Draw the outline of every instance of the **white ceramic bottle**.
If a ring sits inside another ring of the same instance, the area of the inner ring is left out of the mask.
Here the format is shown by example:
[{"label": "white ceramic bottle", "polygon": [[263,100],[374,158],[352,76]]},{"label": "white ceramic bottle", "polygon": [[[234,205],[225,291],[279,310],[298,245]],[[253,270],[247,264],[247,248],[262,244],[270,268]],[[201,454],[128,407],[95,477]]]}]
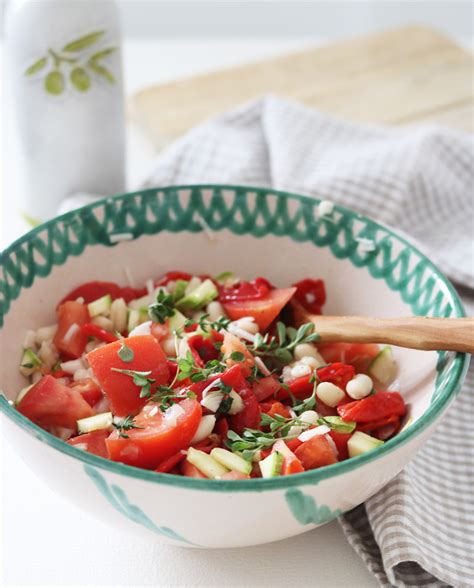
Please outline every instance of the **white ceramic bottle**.
[{"label": "white ceramic bottle", "polygon": [[31,219],[42,221],[56,214],[62,200],[76,193],[111,194],[123,191],[125,187],[125,136],[123,86],[121,66],[119,16],[115,1],[108,0],[10,0],[7,10],[5,35],[7,60],[7,85],[11,91],[10,105],[14,113],[19,156],[22,162],[17,168],[24,177],[22,212]]}]

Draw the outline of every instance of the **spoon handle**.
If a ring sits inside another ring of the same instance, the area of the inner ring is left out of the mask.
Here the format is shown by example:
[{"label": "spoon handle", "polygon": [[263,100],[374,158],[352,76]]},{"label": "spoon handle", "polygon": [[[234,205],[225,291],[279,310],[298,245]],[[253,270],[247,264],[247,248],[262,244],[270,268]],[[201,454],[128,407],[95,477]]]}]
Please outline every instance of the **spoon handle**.
[{"label": "spoon handle", "polygon": [[382,343],[391,344],[402,347],[424,350],[449,350],[463,352],[474,353],[474,318],[442,318],[420,317],[388,318],[377,318],[358,316],[324,316],[308,314],[301,309],[295,309],[295,318],[298,324],[305,322],[313,322],[322,342],[343,342]]}]

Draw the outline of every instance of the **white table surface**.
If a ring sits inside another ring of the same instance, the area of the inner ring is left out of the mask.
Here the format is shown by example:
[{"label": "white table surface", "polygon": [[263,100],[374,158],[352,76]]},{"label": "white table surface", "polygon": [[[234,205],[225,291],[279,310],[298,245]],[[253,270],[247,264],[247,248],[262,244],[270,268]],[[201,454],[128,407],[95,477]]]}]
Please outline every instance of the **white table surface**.
[{"label": "white table surface", "polygon": [[[0,553],[0,578],[4,586],[32,585],[41,586],[254,586],[278,586],[369,587],[378,585],[348,544],[336,522],[289,540],[253,548],[217,551],[187,550],[157,544],[122,535],[73,506],[57,495],[33,475],[18,457],[6,439],[0,438],[0,518],[1,522]],[[125,41],[125,74],[127,95],[145,85],[298,49],[323,40],[243,40],[229,41],[176,40]],[[4,247],[28,229],[17,212],[16,175],[22,171],[16,169],[9,148],[15,137],[8,112],[4,111],[2,132],[3,164],[2,197],[0,201],[0,247]],[[128,186],[134,189],[146,175],[155,155],[150,145],[137,129],[129,128],[128,147]]]}]

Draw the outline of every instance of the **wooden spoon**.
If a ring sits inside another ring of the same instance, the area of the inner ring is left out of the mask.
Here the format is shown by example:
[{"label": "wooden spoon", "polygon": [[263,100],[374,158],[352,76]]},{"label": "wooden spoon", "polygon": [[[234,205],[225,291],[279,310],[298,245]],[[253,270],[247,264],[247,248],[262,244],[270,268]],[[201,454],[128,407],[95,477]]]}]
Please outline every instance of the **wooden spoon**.
[{"label": "wooden spoon", "polygon": [[474,318],[436,318],[415,316],[398,318],[377,318],[362,316],[333,316],[313,315],[307,312],[299,303],[291,301],[294,320],[297,325],[309,322],[313,323],[322,343],[330,342],[385,343],[407,348],[426,350],[448,350],[474,354]]}]

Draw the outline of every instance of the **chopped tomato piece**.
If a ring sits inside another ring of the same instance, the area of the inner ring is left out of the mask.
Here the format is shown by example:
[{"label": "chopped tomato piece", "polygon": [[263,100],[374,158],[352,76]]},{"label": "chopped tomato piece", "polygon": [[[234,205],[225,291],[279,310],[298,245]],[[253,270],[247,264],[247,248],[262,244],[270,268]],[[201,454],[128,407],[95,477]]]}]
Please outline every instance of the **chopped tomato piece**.
[{"label": "chopped tomato piece", "polygon": [[[241,367],[243,373],[246,376],[250,375],[252,368],[255,363],[255,361],[252,355],[243,342],[236,336],[226,331],[221,350],[226,358],[226,362],[229,367],[238,363]],[[243,354],[244,360],[240,362],[231,359],[231,355],[236,352]]]},{"label": "chopped tomato piece", "polygon": [[326,295],[324,281],[320,279],[304,279],[292,285],[296,288],[295,298],[303,307],[304,309],[313,314],[321,314],[322,307],[326,301]]},{"label": "chopped tomato piece", "polygon": [[279,440],[272,446],[272,452],[277,451],[283,455],[282,475],[287,475],[304,472],[305,470],[300,460],[296,455],[283,440]]},{"label": "chopped tomato piece", "polygon": [[192,464],[186,459],[182,462],[181,467],[181,472],[183,476],[203,479],[207,479],[207,476],[206,476]]},{"label": "chopped tomato piece", "polygon": [[156,472],[167,473],[169,472],[177,465],[183,460],[185,459],[186,455],[184,451],[180,451],[162,461],[155,470]]},{"label": "chopped tomato piece", "polygon": [[97,456],[105,458],[109,458],[109,456],[105,442],[106,437],[110,434],[107,430],[99,430],[77,436],[68,440],[67,443],[73,446],[79,446],[78,448],[82,449]]},{"label": "chopped tomato piece", "polygon": [[289,383],[289,392],[286,390],[282,390],[282,393],[278,395],[279,398],[283,398],[288,397],[289,393],[295,397],[297,398],[304,399],[308,397],[312,394],[314,386],[314,382],[311,381],[311,375],[308,375],[297,378]]},{"label": "chopped tomato piece", "polygon": [[109,294],[113,299],[122,298],[127,302],[134,299],[147,295],[147,288],[138,289],[127,287],[119,287],[116,283],[110,282],[92,281],[83,284],[68,293],[61,301],[58,306],[67,301],[74,301],[80,298],[84,299],[85,305]]},{"label": "chopped tomato piece", "polygon": [[253,317],[261,331],[265,331],[276,318],[284,307],[296,292],[296,288],[273,289],[263,298],[255,300],[237,300],[223,304],[226,314],[233,320],[248,316]]},{"label": "chopped tomato piece", "polygon": [[234,470],[228,472],[220,477],[221,480],[237,480],[250,479],[250,476]]},{"label": "chopped tomato piece", "polygon": [[355,370],[353,366],[337,362],[321,368],[317,369],[317,377],[320,382],[331,382],[340,388],[345,391],[347,384],[355,375]]},{"label": "chopped tomato piece", "polygon": [[352,433],[343,433],[337,432],[334,430],[332,430],[327,434],[331,437],[335,444],[338,452],[338,460],[340,461],[344,460],[348,458],[348,449],[347,445],[348,441],[352,435]]},{"label": "chopped tomato piece", "polygon": [[141,388],[135,385],[131,376],[113,370],[116,369],[151,372],[148,377],[154,380],[153,388],[160,385],[166,385],[169,380],[169,373],[165,355],[156,339],[150,335],[144,335],[123,339],[124,344],[135,354],[131,362],[123,362],[118,353],[121,347],[122,343],[118,341],[92,351],[87,356],[90,365],[105,394],[109,399],[112,411],[116,416],[125,416],[139,412],[146,402],[146,398],[140,398]]},{"label": "chopped tomato piece", "polygon": [[192,446],[196,449],[204,452],[209,454],[213,449],[221,446],[221,437],[217,434],[211,433],[208,438]]},{"label": "chopped tomato piece", "polygon": [[250,282],[242,281],[234,286],[227,288],[220,287],[219,297],[219,301],[223,303],[228,302],[239,302],[253,300],[260,300],[268,296],[273,287],[266,279],[260,277]]},{"label": "chopped tomato piece", "polygon": [[276,402],[272,402],[260,403],[261,411],[272,417],[279,415],[283,417],[288,418],[291,416],[289,410],[289,408],[277,400]]},{"label": "chopped tomato piece", "polygon": [[356,343],[325,343],[323,344],[318,344],[318,350],[326,362],[331,363],[339,362],[352,365],[357,373],[367,373],[368,368],[372,360],[376,357],[380,350],[378,344]]},{"label": "chopped tomato piece", "polygon": [[202,413],[200,404],[195,399],[186,399],[176,405],[181,407],[185,411],[174,419],[167,419],[161,410],[154,411],[154,407],[159,407],[154,403],[148,403],[135,418],[134,423],[136,427],[126,431],[127,438],[120,437],[118,431],[113,431],[105,441],[112,460],[122,462],[133,466],[151,469],[157,468],[159,464],[179,451],[188,447],[199,425]]},{"label": "chopped tomato piece", "polygon": [[85,378],[87,379],[80,380],[71,384],[71,388],[78,391],[88,404],[93,407],[103,396],[100,386],[91,378]]},{"label": "chopped tomato piece", "polygon": [[295,455],[301,462],[305,470],[315,469],[338,462],[333,448],[324,435],[317,435],[306,441],[295,450]]},{"label": "chopped tomato piece", "polygon": [[289,440],[288,441],[287,439],[286,444],[290,450],[294,452],[296,448],[300,446],[303,443],[298,438],[294,438]]},{"label": "chopped tomato piece", "polygon": [[361,423],[357,425],[357,430],[364,432],[371,431],[375,431],[379,429],[388,425],[395,425],[399,426],[400,421],[399,416],[392,414],[392,415],[376,420],[369,422],[365,423]]},{"label": "chopped tomato piece", "polygon": [[101,341],[106,343],[110,343],[118,340],[118,337],[114,333],[109,332],[95,324],[91,323],[87,323],[82,326],[82,332],[88,336],[86,337],[93,337]]},{"label": "chopped tomato piece", "polygon": [[94,412],[90,406],[78,391],[64,385],[50,375],[45,375],[38,383],[34,385],[22,399],[17,407],[20,412],[34,422],[47,430],[51,427],[63,427],[75,430],[77,426],[76,421],[83,418],[93,416]]},{"label": "chopped tomato piece", "polygon": [[69,301],[60,305],[57,310],[58,320],[58,326],[54,338],[54,343],[59,352],[68,358],[78,359],[83,353],[88,341],[88,336],[82,331],[82,327],[90,320],[88,309],[84,304],[73,301]]},{"label": "chopped tomato piece", "polygon": [[226,417],[219,419],[216,424],[215,427],[216,434],[218,434],[224,442],[227,438],[227,434],[229,430],[229,426]]},{"label": "chopped tomato piece", "polygon": [[157,285],[159,286],[163,285],[167,285],[171,281],[178,281],[176,280],[190,281],[193,276],[187,272],[175,271],[168,272],[158,280]]},{"label": "chopped tomato piece", "polygon": [[401,395],[397,392],[377,392],[376,394],[338,407],[338,414],[346,421],[354,421],[357,423],[368,423],[382,419],[393,415],[402,416],[406,413],[406,405]]},{"label": "chopped tomato piece", "polygon": [[243,410],[235,415],[228,417],[229,427],[240,435],[245,428],[249,428],[256,429],[260,427],[261,412],[259,404],[253,392],[250,388],[244,388],[240,390],[237,390],[243,401],[244,405]]},{"label": "chopped tomato piece", "polygon": [[271,376],[264,377],[257,380],[252,384],[252,388],[258,401],[260,402],[272,396],[274,397],[281,388],[281,384],[276,376],[270,375]]},{"label": "chopped tomato piece", "polygon": [[219,354],[211,337],[204,337],[199,334],[189,337],[188,344],[195,361],[198,366],[203,367],[207,362],[219,358]]}]

